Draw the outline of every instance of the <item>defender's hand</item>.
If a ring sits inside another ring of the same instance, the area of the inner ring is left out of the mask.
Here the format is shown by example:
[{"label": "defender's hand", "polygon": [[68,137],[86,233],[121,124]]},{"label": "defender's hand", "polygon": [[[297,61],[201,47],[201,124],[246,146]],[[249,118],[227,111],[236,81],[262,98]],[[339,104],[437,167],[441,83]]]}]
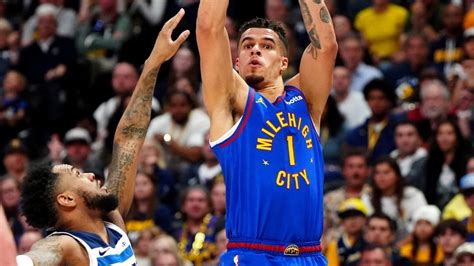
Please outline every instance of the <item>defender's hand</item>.
[{"label": "defender's hand", "polygon": [[181,9],[176,15],[165,23],[158,36],[153,49],[147,61],[151,62],[155,62],[158,60],[159,63],[169,60],[176,52],[181,45],[187,38],[191,32],[188,30],[182,32],[176,40],[172,40],[172,34],[174,30],[181,20],[185,13],[184,9]]}]

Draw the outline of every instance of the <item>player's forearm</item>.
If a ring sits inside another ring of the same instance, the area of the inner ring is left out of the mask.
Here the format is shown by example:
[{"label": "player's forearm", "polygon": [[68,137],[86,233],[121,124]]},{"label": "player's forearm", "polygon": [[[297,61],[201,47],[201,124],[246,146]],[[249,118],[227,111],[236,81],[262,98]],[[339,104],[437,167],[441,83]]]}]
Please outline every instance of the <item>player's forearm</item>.
[{"label": "player's forearm", "polygon": [[152,102],[153,94],[158,73],[162,62],[161,59],[154,59],[153,63],[150,58],[146,63],[142,74],[133,93],[130,101],[117,127],[115,138],[115,142],[119,142],[130,139],[144,140],[147,131],[151,116]]},{"label": "player's forearm", "polygon": [[322,52],[328,51],[333,52],[337,51],[337,44],[331,17],[325,4],[324,0],[299,0],[300,7],[306,29],[310,38],[312,47],[317,49],[317,52],[321,51]]},{"label": "player's forearm", "polygon": [[127,212],[130,206],[133,195],[130,191],[134,186],[134,177],[136,173],[137,163],[137,156],[144,141],[150,120],[153,92],[157,76],[161,63],[154,63],[148,60],[138,82],[131,99],[119,123],[115,134],[110,172],[107,181],[105,185],[111,193],[115,194],[119,200],[119,212],[124,216]]},{"label": "player's forearm", "polygon": [[224,29],[225,24],[226,16],[229,0],[201,0],[199,6],[198,14],[197,19],[197,31],[221,30]]}]

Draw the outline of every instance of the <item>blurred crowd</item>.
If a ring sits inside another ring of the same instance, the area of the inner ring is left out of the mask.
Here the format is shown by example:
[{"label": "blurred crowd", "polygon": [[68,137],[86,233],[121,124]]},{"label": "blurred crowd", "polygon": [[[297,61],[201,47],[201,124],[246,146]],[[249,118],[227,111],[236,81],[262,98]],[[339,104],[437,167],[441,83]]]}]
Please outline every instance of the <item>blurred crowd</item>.
[{"label": "blurred crowd", "polygon": [[[162,66],[155,90],[152,119],[140,157],[133,204],[125,223],[140,265],[217,265],[221,254],[226,251],[225,216],[225,186],[219,163],[208,145],[209,118],[202,104],[199,60],[194,31],[199,0],[0,0],[0,158],[0,200],[15,237],[19,254],[27,252],[33,243],[48,234],[28,226],[19,209],[21,183],[30,165],[44,163],[53,165],[67,163],[85,172],[92,172],[100,179],[106,178],[111,157],[114,131],[136,85],[142,65],[152,48],[157,34],[163,23],[183,7],[186,15],[177,32],[190,28],[191,37],[170,62]],[[323,250],[331,266],[346,265],[474,265],[474,0],[325,0],[333,19],[339,50],[333,77],[333,90],[321,119],[320,140],[324,148],[325,166],[325,231],[322,241]],[[238,53],[238,26],[257,15],[281,22],[286,30],[290,45],[288,78],[297,73],[302,52],[309,42],[296,0],[231,0],[226,25],[234,61]]]}]

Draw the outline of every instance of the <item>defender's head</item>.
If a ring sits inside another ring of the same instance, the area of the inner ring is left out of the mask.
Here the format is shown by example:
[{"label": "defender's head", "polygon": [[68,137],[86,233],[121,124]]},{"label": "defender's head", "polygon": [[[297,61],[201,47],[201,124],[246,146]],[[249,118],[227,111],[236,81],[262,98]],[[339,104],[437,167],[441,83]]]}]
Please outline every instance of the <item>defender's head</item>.
[{"label": "defender's head", "polygon": [[275,22],[261,18],[256,18],[242,25],[239,31],[238,57],[236,63],[237,70],[247,83],[253,87],[257,86],[257,88],[267,83],[271,83],[282,75],[283,71],[287,69],[288,65],[288,60],[287,56],[288,50],[288,41],[283,26]]},{"label": "defender's head", "polygon": [[32,169],[25,179],[22,188],[21,208],[29,224],[37,228],[41,228],[53,227],[62,222],[63,215],[78,210],[95,215],[100,216],[113,210],[118,207],[118,200],[116,196],[108,193],[106,188],[101,186],[100,181],[98,181],[93,173],[82,173],[77,169],[69,165],[64,164],[57,165],[52,168],[48,166],[37,166]]}]

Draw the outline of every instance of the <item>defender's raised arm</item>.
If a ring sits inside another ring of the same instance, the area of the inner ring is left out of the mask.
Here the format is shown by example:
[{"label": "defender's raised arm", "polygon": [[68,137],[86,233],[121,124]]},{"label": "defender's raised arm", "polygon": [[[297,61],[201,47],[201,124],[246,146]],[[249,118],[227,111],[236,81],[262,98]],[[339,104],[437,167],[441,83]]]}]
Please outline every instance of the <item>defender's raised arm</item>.
[{"label": "defender's raised arm", "polygon": [[[158,72],[162,64],[173,56],[179,47],[186,39],[189,35],[189,31],[183,32],[174,42],[171,38],[171,34],[181,19],[184,15],[184,11],[182,8],[176,16],[169,20],[163,27],[158,36],[153,49],[149,57],[144,64],[144,68],[130,101],[118,125],[114,139],[113,153],[110,168],[110,173],[105,185],[112,193],[116,194],[119,200],[119,205],[118,209],[122,217],[125,217],[130,207],[133,196],[135,177],[137,170],[137,164],[138,154],[144,141],[150,120],[152,98]],[[115,222],[117,217],[112,217]]]},{"label": "defender's raised arm", "polygon": [[299,0],[300,8],[306,29],[310,38],[311,42],[305,51],[301,60],[300,69],[300,74],[288,82],[291,85],[299,86],[303,91],[307,99],[311,114],[318,129],[321,116],[328,96],[332,86],[332,75],[338,48],[331,18],[326,6],[323,0]]}]

